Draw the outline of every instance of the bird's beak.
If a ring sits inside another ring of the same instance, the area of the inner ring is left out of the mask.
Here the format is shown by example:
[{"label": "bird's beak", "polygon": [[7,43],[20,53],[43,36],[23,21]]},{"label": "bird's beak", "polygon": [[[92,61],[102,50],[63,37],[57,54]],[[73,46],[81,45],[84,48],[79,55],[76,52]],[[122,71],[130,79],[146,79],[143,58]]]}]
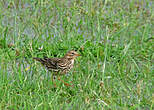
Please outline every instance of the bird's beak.
[{"label": "bird's beak", "polygon": [[80,54],[76,54],[76,56],[82,56]]}]

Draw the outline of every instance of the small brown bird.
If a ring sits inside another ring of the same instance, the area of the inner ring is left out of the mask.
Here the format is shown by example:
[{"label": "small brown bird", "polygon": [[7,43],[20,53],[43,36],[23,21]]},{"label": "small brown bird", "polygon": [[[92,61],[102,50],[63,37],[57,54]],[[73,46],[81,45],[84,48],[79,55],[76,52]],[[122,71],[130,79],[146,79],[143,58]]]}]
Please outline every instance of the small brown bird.
[{"label": "small brown bird", "polygon": [[68,51],[65,55],[64,57],[58,58],[32,58],[40,62],[42,63],[40,64],[43,64],[49,71],[54,72],[54,75],[63,74],[65,74],[70,71],[73,67],[75,58],[81,55],[76,52],[77,51],[72,50],[70,51]]}]

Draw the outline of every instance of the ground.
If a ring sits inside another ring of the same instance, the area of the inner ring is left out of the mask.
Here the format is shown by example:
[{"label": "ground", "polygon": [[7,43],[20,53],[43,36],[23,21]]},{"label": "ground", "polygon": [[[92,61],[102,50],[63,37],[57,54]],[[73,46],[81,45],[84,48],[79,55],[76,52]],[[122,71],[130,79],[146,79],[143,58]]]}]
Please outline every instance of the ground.
[{"label": "ground", "polygon": [[[8,0],[2,0],[0,3],[0,71],[0,109],[21,109],[29,110],[34,109],[40,110],[44,109],[89,110],[112,110],[116,109],[147,110],[154,109],[154,57],[154,13],[154,4],[153,0],[72,0],[25,0],[27,1],[16,0],[12,1]],[[56,86],[55,88],[51,78],[52,73],[46,70],[40,63],[36,62],[31,58],[36,57],[62,57],[67,51],[72,49],[77,51],[83,56],[77,58],[74,69],[60,78],[74,86],[69,88],[59,81],[55,80]]]}]

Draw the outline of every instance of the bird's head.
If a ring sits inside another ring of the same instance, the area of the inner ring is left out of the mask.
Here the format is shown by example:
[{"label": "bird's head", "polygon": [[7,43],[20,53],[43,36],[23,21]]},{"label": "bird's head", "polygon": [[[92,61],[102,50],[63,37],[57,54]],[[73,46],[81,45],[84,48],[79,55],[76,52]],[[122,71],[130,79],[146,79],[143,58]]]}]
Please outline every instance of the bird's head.
[{"label": "bird's head", "polygon": [[70,51],[68,51],[64,57],[70,59],[74,59],[79,56],[82,56],[75,51],[73,50]]}]

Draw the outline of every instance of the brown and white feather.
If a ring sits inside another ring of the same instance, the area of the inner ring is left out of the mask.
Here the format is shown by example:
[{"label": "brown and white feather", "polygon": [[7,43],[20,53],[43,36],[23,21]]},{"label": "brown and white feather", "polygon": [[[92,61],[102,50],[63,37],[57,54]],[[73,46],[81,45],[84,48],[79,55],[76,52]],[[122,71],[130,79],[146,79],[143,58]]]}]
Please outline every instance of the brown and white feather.
[{"label": "brown and white feather", "polygon": [[65,56],[61,58],[32,58],[34,59],[40,62],[41,62],[41,64],[45,66],[49,71],[56,72],[57,74],[57,72],[61,74],[64,74],[70,71],[73,67],[75,58],[78,56],[80,56],[78,53],[72,50],[72,51],[67,52]]}]

